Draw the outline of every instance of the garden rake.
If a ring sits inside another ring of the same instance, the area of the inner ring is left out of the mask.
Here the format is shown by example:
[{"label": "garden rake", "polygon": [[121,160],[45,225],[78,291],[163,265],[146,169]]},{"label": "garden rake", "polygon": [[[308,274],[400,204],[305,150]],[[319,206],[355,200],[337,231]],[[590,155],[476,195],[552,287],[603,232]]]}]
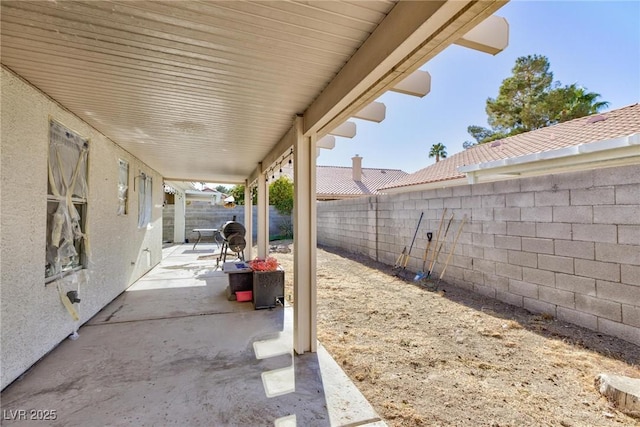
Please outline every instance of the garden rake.
[{"label": "garden rake", "polygon": [[[436,235],[435,244],[432,253],[432,257],[436,250],[440,237],[445,217],[447,212],[447,208],[444,208],[442,215]],[[423,278],[427,276],[428,270],[425,269],[425,266],[423,262],[423,270],[417,273],[415,277],[414,276],[414,281],[417,282],[421,281]],[[433,265],[431,261],[430,266]]]},{"label": "garden rake", "polygon": [[424,213],[422,212],[419,219],[412,241],[408,253],[405,246],[402,253],[398,259],[393,269],[394,275],[398,276],[405,273],[406,267],[408,263],[411,252],[413,246],[421,223]]},{"label": "garden rake", "polygon": [[434,253],[427,274],[422,278],[422,282],[426,284],[426,281],[430,278],[432,273],[438,257],[444,243],[446,239],[452,222],[454,218],[454,214],[452,214],[448,222],[443,235],[442,240],[436,242],[436,246],[434,248]]},{"label": "garden rake", "polygon": [[438,288],[446,270],[452,257],[458,240],[460,236],[464,226],[467,219],[466,215],[465,215],[459,227],[452,245],[452,247],[446,260],[443,268],[435,285],[435,292]]}]

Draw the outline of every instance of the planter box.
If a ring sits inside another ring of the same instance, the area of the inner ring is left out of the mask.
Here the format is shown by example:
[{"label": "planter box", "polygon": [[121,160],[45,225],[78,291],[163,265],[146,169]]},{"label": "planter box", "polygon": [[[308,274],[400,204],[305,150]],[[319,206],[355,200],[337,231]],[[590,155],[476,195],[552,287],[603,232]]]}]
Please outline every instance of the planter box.
[{"label": "planter box", "polygon": [[253,282],[252,272],[241,272],[239,273],[234,273],[228,275],[230,289],[231,293],[235,293],[239,291],[252,291],[252,280]]},{"label": "planter box", "polygon": [[223,272],[228,275],[228,281],[229,285],[228,290],[228,300],[235,300],[236,296],[236,292],[243,291],[252,291],[253,271],[244,263],[225,262],[223,266]]},{"label": "planter box", "polygon": [[253,272],[253,303],[255,309],[274,308],[279,304],[284,305],[284,270],[276,270],[278,271],[266,272]]}]

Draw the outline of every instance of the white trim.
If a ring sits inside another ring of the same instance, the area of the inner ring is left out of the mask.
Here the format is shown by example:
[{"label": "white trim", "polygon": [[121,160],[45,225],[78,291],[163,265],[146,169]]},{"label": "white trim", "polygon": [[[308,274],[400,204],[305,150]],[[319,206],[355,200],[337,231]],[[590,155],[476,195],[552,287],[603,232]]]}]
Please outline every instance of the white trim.
[{"label": "white trim", "polygon": [[452,178],[454,179],[449,179],[435,182],[431,182],[419,184],[410,184],[399,187],[391,188],[387,188],[379,189],[378,192],[384,194],[394,194],[417,191],[429,190],[464,185],[468,184],[466,178]]},{"label": "white trim", "polygon": [[457,170],[462,173],[475,172],[475,171],[492,169],[508,165],[526,164],[542,160],[548,160],[571,156],[579,154],[600,152],[623,147],[640,144],[640,133],[636,133],[628,136],[617,138],[591,142],[563,148],[541,152],[476,164],[458,167]]},{"label": "white trim", "polygon": [[488,162],[458,167],[459,172],[467,174],[469,183],[479,182],[481,175],[487,180],[487,175],[522,175],[540,171],[554,171],[575,170],[578,166],[584,168],[585,164],[601,163],[605,166],[615,160],[616,164],[625,163],[625,159],[633,163],[635,157],[640,156],[640,132],[628,136],[585,143],[568,147]]}]

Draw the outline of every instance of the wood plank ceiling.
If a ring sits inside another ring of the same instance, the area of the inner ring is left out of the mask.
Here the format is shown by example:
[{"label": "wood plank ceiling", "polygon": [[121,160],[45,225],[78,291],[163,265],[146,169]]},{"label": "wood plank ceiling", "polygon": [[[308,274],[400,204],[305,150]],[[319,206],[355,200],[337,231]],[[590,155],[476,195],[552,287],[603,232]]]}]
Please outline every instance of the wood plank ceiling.
[{"label": "wood plank ceiling", "polygon": [[305,111],[395,5],[393,0],[373,1],[242,2],[236,1],[3,1],[1,5],[1,43],[2,63],[166,177],[177,179],[216,182],[242,182],[290,127],[294,116]]}]

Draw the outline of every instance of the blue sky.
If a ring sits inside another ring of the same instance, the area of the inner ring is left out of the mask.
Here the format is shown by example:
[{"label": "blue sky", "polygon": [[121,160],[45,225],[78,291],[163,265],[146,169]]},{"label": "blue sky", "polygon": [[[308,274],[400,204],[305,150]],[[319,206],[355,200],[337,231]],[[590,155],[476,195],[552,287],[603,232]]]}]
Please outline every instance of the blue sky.
[{"label": "blue sky", "polygon": [[511,0],[495,14],[507,18],[510,28],[509,47],[495,56],[453,45],[420,68],[429,72],[432,78],[431,91],[424,99],[388,92],[378,100],[386,104],[386,119],[379,124],[353,119],[357,124],[357,135],[354,139],[336,138],[336,147],[332,150],[322,150],[317,160],[318,165],[351,166],[351,156],[358,154],[363,157],[363,166],[404,170],[411,173],[428,166],[435,161],[427,156],[431,144],[442,142],[450,155],[463,150],[462,142],[473,139],[466,131],[468,125],[475,124],[487,127],[485,108],[487,97],[496,97],[502,80],[510,75],[517,57],[533,54],[547,55],[555,80],[565,84],[577,83],[590,91],[602,94],[601,99],[610,102],[609,110],[640,102],[640,0],[618,1],[531,1]]}]

